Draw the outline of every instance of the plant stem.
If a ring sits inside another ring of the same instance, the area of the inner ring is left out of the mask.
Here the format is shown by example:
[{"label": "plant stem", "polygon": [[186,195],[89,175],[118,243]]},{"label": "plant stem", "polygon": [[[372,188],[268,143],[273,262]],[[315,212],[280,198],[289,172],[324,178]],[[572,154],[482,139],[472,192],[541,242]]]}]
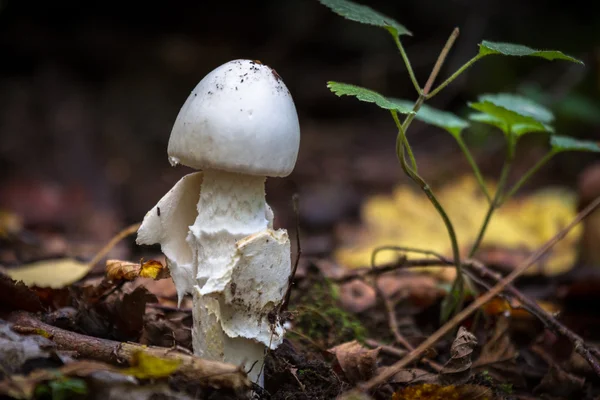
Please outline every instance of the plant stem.
[{"label": "plant stem", "polygon": [[410,62],[403,46],[398,36],[390,32],[399,51],[402,57],[405,64],[411,80],[418,94],[421,95],[422,91],[418,82],[415,75]]},{"label": "plant stem", "polygon": [[[400,129],[396,141],[396,150],[398,158],[401,150],[403,154],[405,149],[408,153],[409,157],[411,161],[412,170],[416,172],[417,168],[416,160],[413,153],[412,149],[405,135],[400,135]],[[401,124],[396,111],[392,111],[392,116],[397,126],[401,128]],[[401,143],[402,148],[397,147]]]},{"label": "plant stem", "polygon": [[558,152],[553,150],[548,153],[541,159],[523,175],[515,185],[508,191],[506,195],[502,197],[502,202],[501,200],[500,205],[509,198],[513,196],[523,185],[530,177],[534,174],[554,156]]},{"label": "plant stem", "polygon": [[462,274],[460,254],[457,238],[452,224],[447,214],[433,193],[428,185],[418,174],[415,166],[414,171],[411,171],[406,164],[404,152],[405,146],[411,154],[411,149],[405,134],[424,102],[427,98],[426,94],[431,88],[445,60],[459,33],[459,29],[455,28],[444,46],[428,79],[424,90],[419,92],[419,96],[414,105],[411,113],[407,115],[402,125],[400,125],[396,112],[391,112],[398,129],[398,134],[396,146],[396,151],[405,172],[411,179],[419,185],[430,201],[441,216],[446,227],[450,238],[457,272],[457,276],[443,306],[442,313],[442,318],[446,318],[450,311],[457,311],[462,308],[464,289],[464,278]]},{"label": "plant stem", "polygon": [[416,116],[417,113],[420,109],[425,100],[425,96],[421,94],[418,98],[413,107],[413,108],[412,112],[407,115],[403,123],[402,124],[402,128],[404,132],[406,132],[411,123]]},{"label": "plant stem", "polygon": [[423,90],[423,93],[426,97],[432,87],[435,80],[440,71],[443,64],[449,52],[460,33],[459,29],[456,27],[448,39],[438,58],[434,67],[429,77]]},{"label": "plant stem", "polygon": [[462,302],[463,292],[463,279],[461,265],[460,251],[455,231],[453,225],[444,209],[435,196],[428,184],[415,171],[411,170],[406,162],[404,151],[405,133],[403,126],[399,122],[396,111],[391,110],[392,115],[399,131],[396,146],[397,154],[404,172],[421,188],[442,218],[448,232],[450,239],[453,253],[453,257],[457,272],[457,276],[453,289],[458,286],[460,302]]},{"label": "plant stem", "polygon": [[[500,201],[502,197],[502,193],[507,180],[514,157],[515,147],[515,143],[512,135],[508,134],[508,147],[506,159],[504,163],[498,183],[497,189],[493,199],[489,206],[488,210],[485,217],[477,237],[469,253],[469,258],[474,256],[482,242],[489,223],[494,212],[500,205]],[[511,131],[509,126],[507,132]]]},{"label": "plant stem", "polygon": [[463,152],[466,158],[473,170],[477,180],[481,188],[489,203],[491,204],[492,200],[480,170],[472,156],[470,151],[460,135],[455,136],[457,142],[459,146]]},{"label": "plant stem", "polygon": [[471,59],[461,67],[434,90],[431,93],[427,94],[427,99],[430,99],[436,95],[453,81],[461,74],[467,69],[480,59],[486,55],[478,54]]},{"label": "plant stem", "polygon": [[[423,104],[428,98],[427,93],[431,88],[445,61],[450,50],[459,34],[458,28],[455,28],[446,43],[439,55],[435,65],[431,72],[426,84],[424,90],[420,92],[419,96],[413,107],[413,113],[408,114],[402,126],[404,133],[406,133],[410,125]],[[408,143],[406,143],[407,147]]]}]

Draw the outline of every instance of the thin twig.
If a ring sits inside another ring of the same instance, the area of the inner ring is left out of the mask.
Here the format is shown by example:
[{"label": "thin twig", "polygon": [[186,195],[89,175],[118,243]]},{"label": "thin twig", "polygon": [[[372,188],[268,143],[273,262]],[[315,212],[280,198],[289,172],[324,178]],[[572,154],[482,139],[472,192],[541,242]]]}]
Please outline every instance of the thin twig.
[{"label": "thin twig", "polygon": [[447,86],[466,70],[473,65],[477,61],[485,56],[485,54],[479,53],[472,58],[466,63],[462,66],[454,73],[441,84],[437,88],[427,95],[427,101],[433,97],[437,94]]},{"label": "thin twig", "polygon": [[448,259],[439,260],[437,259],[418,259],[410,260],[403,257],[397,262],[371,268],[363,268],[346,271],[342,276],[327,278],[332,282],[340,284],[348,282],[357,279],[364,279],[370,276],[376,276],[406,268],[421,267],[448,266],[454,266],[453,262]]},{"label": "thin twig", "polygon": [[412,66],[404,48],[399,38],[396,34],[391,31],[389,31],[392,36],[395,43],[399,51],[407,69],[410,78],[413,85],[419,96],[422,92],[420,86],[413,71]]},{"label": "thin twig", "polygon": [[[552,315],[539,306],[536,302],[530,299],[510,284],[506,286],[506,290],[523,305],[521,307],[540,320],[549,330],[570,340],[574,348],[590,365],[595,372],[600,376],[600,349],[587,346],[582,338],[561,323]],[[370,276],[377,276],[402,269],[417,267],[438,266],[453,266],[452,260],[440,255],[438,259],[416,259],[410,260],[403,258],[397,262],[375,267],[352,270],[340,277],[330,279],[333,283],[344,283],[356,279],[363,279]],[[464,272],[475,282],[486,288],[492,289],[478,278],[492,278],[496,284],[502,280],[502,276],[491,270],[478,260],[468,259],[463,261]]]},{"label": "thin twig", "polygon": [[538,260],[553,246],[567,235],[577,224],[591,213],[600,203],[600,196],[577,215],[575,219],[541,247],[524,262],[492,288],[474,301],[468,306],[458,313],[400,361],[396,363],[381,373],[359,386],[364,391],[368,391],[379,385],[384,383],[402,369],[415,360],[425,351],[432,346],[449,333],[461,322],[479,308],[488,302],[504,290],[506,286],[510,284],[528,268]]},{"label": "thin twig", "polygon": [[[548,329],[557,334],[566,337],[572,344],[576,352],[580,354],[589,364],[599,377],[600,375],[600,365],[597,359],[592,354],[592,349],[587,346],[582,338],[564,325],[549,313],[538,305],[535,301],[531,300],[512,285],[507,285],[506,288],[508,292],[522,304],[524,308],[540,320]],[[502,279],[501,275],[491,271],[482,264],[477,262],[472,262],[468,267],[478,270],[480,276],[492,278],[496,283]]]},{"label": "thin twig", "polygon": [[[393,302],[382,293],[381,293],[387,310],[389,327],[393,334],[396,341],[399,343],[409,351],[413,351],[415,349],[398,330],[398,324],[396,316]],[[429,366],[437,372],[441,371],[443,367],[439,364],[427,358],[423,358],[421,361]]]},{"label": "thin twig", "polygon": [[434,251],[417,248],[401,246],[388,245],[384,246],[376,247],[373,251],[371,255],[371,268],[375,267],[376,263],[376,255],[382,251],[391,251],[412,253],[416,253],[425,255],[429,255],[437,258],[442,261],[445,257],[439,253]]},{"label": "thin twig", "polygon": [[194,356],[174,351],[168,348],[153,346],[148,346],[135,343],[114,341],[85,335],[58,328],[44,323],[38,320],[31,314],[24,312],[15,312],[9,316],[8,321],[13,323],[12,330],[22,334],[32,334],[41,335],[54,342],[59,350],[75,351],[80,357],[98,360],[108,363],[120,365],[126,363],[131,364],[134,360],[137,353],[142,352],[157,357],[178,360],[181,364],[176,372],[204,386],[215,387],[227,387],[237,389],[245,389],[250,386],[250,382],[244,372],[237,366],[231,364],[207,360]]},{"label": "thin twig", "polygon": [[386,309],[388,318],[388,324],[396,342],[400,344],[405,348],[409,350],[415,349],[413,347],[400,332],[398,328],[398,323],[395,312],[395,305],[385,294],[381,293]]},{"label": "thin twig", "polygon": [[[375,289],[376,293],[383,301],[387,311],[388,324],[396,342],[402,345],[406,349],[410,351],[414,350],[414,348],[401,333],[398,328],[398,322],[396,316],[394,303],[383,291],[379,286],[376,279],[373,279],[372,283]],[[385,250],[389,250],[413,252],[429,255],[432,255],[440,259],[441,255],[435,252],[411,248],[396,246],[384,247],[375,248],[372,254],[371,263],[371,269],[375,268],[376,256],[378,252]],[[442,370],[442,366],[431,360],[424,358],[422,361],[438,372]]]},{"label": "thin twig", "polygon": [[595,357],[600,359],[600,348],[599,348],[594,347],[589,349],[591,354],[593,354]]},{"label": "thin twig", "polygon": [[458,27],[456,27],[448,39],[438,58],[430,75],[423,90],[423,95],[427,96],[432,87],[435,80],[440,71],[442,66],[446,59],[449,52],[460,33]]},{"label": "thin twig", "polygon": [[366,345],[372,348],[380,348],[382,352],[400,358],[404,357],[408,352],[389,345],[384,344],[372,339],[366,339],[365,342]]},{"label": "thin twig", "polygon": [[141,223],[135,223],[125,228],[117,234],[100,250],[88,264],[90,269],[112,250],[113,247],[120,241],[126,237],[136,232],[140,228]]}]

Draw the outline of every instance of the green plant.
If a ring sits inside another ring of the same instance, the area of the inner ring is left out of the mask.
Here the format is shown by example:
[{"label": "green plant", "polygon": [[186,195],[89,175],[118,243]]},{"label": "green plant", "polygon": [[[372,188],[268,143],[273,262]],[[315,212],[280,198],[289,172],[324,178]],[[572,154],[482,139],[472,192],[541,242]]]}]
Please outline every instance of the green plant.
[{"label": "green plant", "polygon": [[[457,28],[453,31],[438,58],[425,85],[421,86],[416,78],[401,40],[401,36],[412,36],[411,32],[400,23],[366,6],[357,4],[348,0],[318,0],[336,14],[353,21],[383,28],[391,35],[405,65],[418,97],[414,102],[385,96],[371,90],[350,84],[333,81],[327,83],[328,88],[338,96],[353,96],[361,101],[373,103],[381,108],[389,111],[398,131],[396,139],[396,153],[403,170],[424,192],[444,221],[452,245],[454,262],[457,270],[457,278],[442,305],[441,320],[445,321],[462,307],[465,279],[461,271],[461,256],[453,224],[431,188],[418,172],[418,166],[407,136],[407,130],[415,118],[443,129],[454,137],[472,168],[482,190],[489,202],[489,207],[478,236],[469,253],[469,258],[477,252],[494,211],[499,208],[506,199],[515,194],[527,180],[556,154],[567,151],[587,151],[600,152],[598,144],[555,134],[552,124],[554,116],[550,110],[528,98],[511,93],[481,94],[476,101],[467,103],[469,107],[476,111],[466,120],[452,113],[435,109],[423,104],[441,91],[471,66],[483,58],[493,55],[520,57],[536,57],[548,60],[563,60],[584,65],[581,61],[556,50],[538,50],[517,44],[482,41],[479,45],[479,52],[434,89],[433,86],[443,64],[459,33]],[[495,126],[503,132],[506,140],[506,153],[505,162],[500,174],[496,191],[493,195],[489,193],[479,169],[462,137],[462,132],[471,125],[468,120]],[[550,150],[511,188],[506,187],[511,166],[514,160],[517,143],[522,136],[533,132],[545,132],[550,137]],[[400,115],[405,116],[401,122]]]}]

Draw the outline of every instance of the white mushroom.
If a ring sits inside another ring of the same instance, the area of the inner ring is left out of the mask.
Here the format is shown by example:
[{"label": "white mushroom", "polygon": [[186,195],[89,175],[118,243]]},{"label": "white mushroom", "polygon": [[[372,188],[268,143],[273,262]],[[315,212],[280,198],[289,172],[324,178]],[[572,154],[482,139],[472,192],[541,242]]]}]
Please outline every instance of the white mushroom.
[{"label": "white mushroom", "polygon": [[185,176],[147,214],[138,233],[137,244],[160,244],[167,259],[180,299],[185,292],[193,295],[194,310],[193,347],[198,356],[244,365],[248,369],[253,366],[249,376],[262,384],[262,366],[265,347],[275,348],[282,342],[284,330],[280,321],[273,317],[284,297],[291,268],[289,239],[285,230],[272,230],[273,213],[265,201],[265,177],[284,177],[292,172],[297,158],[300,136],[299,122],[291,95],[279,76],[273,69],[256,61],[234,60],[218,67],[203,78],[189,96],[180,111],[171,133],[168,148],[169,161],[173,164],[181,164],[204,171]]}]

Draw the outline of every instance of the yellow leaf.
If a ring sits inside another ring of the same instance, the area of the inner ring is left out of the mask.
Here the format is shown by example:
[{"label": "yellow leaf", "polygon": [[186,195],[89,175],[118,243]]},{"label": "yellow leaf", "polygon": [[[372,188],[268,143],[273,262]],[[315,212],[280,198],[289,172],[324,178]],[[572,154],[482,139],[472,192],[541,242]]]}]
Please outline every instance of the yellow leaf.
[{"label": "yellow leaf", "polygon": [[164,279],[170,276],[168,269],[163,266],[159,261],[153,260],[148,261],[141,264],[128,261],[116,260],[111,259],[106,261],[106,274],[108,278],[114,281],[121,280],[126,280],[130,281],[139,277],[144,278],[150,278],[155,280]]},{"label": "yellow leaf", "polygon": [[[344,236],[340,238],[343,244],[335,251],[335,258],[339,263],[351,268],[370,266],[372,253],[375,248],[385,246],[401,246],[430,250],[452,257],[450,240],[442,220],[424,194],[410,185],[402,185],[395,188],[390,196],[377,195],[367,200],[362,206],[363,233],[357,236],[358,240],[346,242]],[[548,240],[571,221],[577,213],[576,194],[566,189],[551,188],[538,191],[528,196],[508,200],[492,217],[482,244],[482,248],[493,248],[528,255]],[[435,189],[436,195],[448,214],[454,226],[463,257],[476,238],[488,208],[488,203],[474,178],[469,175],[443,187]],[[547,257],[528,269],[527,274],[540,273],[554,275],[566,272],[574,265],[577,255],[577,245],[582,233],[582,227],[578,226],[553,248]],[[394,251],[384,251],[377,254],[376,264],[395,262],[400,254]],[[452,269],[427,267],[420,270],[436,273],[445,279],[451,280],[455,276]],[[495,183],[487,183],[492,195],[496,189]]]},{"label": "yellow leaf", "polygon": [[56,288],[62,288],[80,280],[87,275],[91,268],[89,264],[81,262],[71,258],[45,260],[22,265],[16,268],[8,269],[4,271],[9,277],[17,281],[21,281],[28,286],[34,286]]},{"label": "yellow leaf", "polygon": [[140,379],[155,379],[168,377],[178,369],[182,362],[180,359],[168,358],[162,358],[150,355],[142,351],[138,351],[133,355],[132,362],[132,366],[122,371],[124,374],[133,376]]},{"label": "yellow leaf", "polygon": [[158,279],[162,279],[168,276],[168,271],[159,261],[153,260],[142,263],[139,276],[143,278],[149,278],[157,280]]},{"label": "yellow leaf", "polygon": [[464,400],[468,399],[489,400],[493,400],[496,398],[493,394],[490,388],[484,386],[474,385],[460,385],[456,386],[452,385],[446,386],[425,383],[406,387],[395,392],[392,396],[392,400]]}]

